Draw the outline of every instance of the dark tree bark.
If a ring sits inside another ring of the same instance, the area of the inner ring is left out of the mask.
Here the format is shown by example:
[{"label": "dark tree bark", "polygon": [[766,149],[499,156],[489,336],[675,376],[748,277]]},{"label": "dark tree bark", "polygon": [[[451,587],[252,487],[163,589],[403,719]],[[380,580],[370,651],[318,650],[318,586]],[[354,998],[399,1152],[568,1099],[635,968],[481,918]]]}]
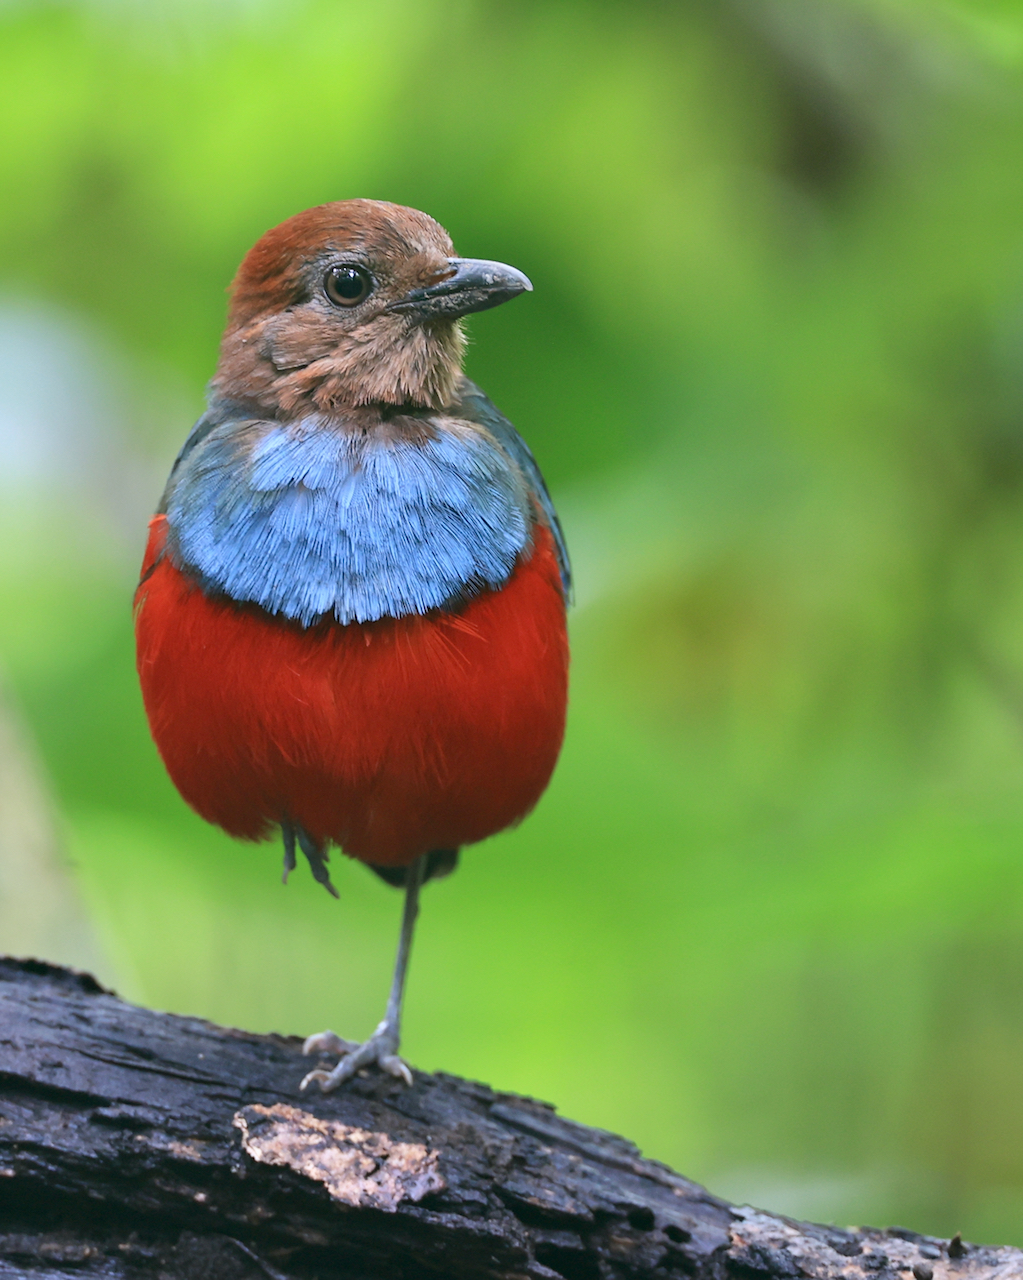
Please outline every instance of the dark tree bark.
[{"label": "dark tree bark", "polygon": [[710,1280],[792,1280],[799,1276],[855,1280],[970,1280],[1023,1277],[1023,1252],[935,1240],[900,1230],[855,1232],[806,1224],[727,1204],[615,1136],[561,1119],[545,1104],[444,1075],[416,1074],[414,1088],[381,1077],[358,1078],[334,1095],[298,1092],[305,1067],[297,1039],[255,1035],[127,1005],[86,976],[34,961],[0,960],[0,1277],[79,1278],[346,1280],[452,1277],[497,1280],[609,1280],[613,1277],[706,1277]]}]

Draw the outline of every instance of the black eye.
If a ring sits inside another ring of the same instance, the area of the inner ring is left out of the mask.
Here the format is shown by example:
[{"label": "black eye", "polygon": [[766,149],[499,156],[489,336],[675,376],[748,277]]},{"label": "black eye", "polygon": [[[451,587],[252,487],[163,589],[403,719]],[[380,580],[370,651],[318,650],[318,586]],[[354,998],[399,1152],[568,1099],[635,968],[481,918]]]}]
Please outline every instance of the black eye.
[{"label": "black eye", "polygon": [[372,290],[372,282],[367,272],[359,267],[348,265],[333,266],[327,273],[324,282],[324,289],[331,302],[344,307],[354,306],[366,298]]}]

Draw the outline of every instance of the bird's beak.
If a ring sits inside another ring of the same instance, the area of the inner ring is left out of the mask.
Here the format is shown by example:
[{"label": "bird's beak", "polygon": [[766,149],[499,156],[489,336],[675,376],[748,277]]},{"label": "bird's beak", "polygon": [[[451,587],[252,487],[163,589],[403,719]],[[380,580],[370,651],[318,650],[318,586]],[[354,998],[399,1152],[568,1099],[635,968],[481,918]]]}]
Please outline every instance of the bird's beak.
[{"label": "bird's beak", "polygon": [[414,290],[387,309],[412,314],[417,320],[450,319],[496,306],[532,288],[532,284],[522,272],[505,264],[483,260],[452,258],[447,261],[452,273],[433,285]]}]

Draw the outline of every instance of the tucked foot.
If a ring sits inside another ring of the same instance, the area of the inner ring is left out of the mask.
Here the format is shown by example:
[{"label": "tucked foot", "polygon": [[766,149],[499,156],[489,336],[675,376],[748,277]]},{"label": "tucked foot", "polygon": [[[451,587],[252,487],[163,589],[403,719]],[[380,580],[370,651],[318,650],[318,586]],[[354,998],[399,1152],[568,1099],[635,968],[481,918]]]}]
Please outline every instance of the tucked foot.
[{"label": "tucked foot", "polygon": [[289,875],[296,867],[295,836],[294,826],[285,819],[281,824],[281,828],[284,850],[282,883],[287,884]]},{"label": "tucked foot", "polygon": [[309,1072],[302,1081],[300,1087],[303,1091],[313,1082],[318,1083],[322,1092],[333,1091],[365,1067],[376,1064],[383,1071],[412,1085],[413,1077],[410,1068],[397,1054],[398,1032],[385,1019],[377,1028],[371,1037],[361,1044],[343,1039],[330,1030],[307,1037],[302,1052],[307,1055],[314,1053],[336,1053],[342,1057],[333,1070],[317,1069]]},{"label": "tucked foot", "polygon": [[315,880],[322,885],[335,898],[340,896],[332,883],[326,866],[329,856],[326,842],[320,845],[299,825],[284,819],[281,823],[284,852],[282,881],[286,884],[290,873],[296,867],[296,841],[309,863],[311,872]]}]

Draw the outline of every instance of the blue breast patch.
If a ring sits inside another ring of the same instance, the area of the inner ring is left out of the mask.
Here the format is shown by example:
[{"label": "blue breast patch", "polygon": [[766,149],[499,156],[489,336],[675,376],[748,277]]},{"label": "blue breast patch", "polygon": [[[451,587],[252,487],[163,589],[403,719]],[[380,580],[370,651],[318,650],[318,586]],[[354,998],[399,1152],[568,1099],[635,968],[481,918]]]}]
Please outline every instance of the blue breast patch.
[{"label": "blue breast patch", "polygon": [[342,624],[425,613],[506,581],[530,540],[534,513],[529,486],[521,470],[490,432],[436,416],[426,422],[420,439],[373,431],[358,435],[316,418],[288,424],[231,418],[219,422],[212,414],[197,425],[172,474],[164,501],[168,524],[168,551],[175,563],[207,589],[308,625],[330,615]]}]

